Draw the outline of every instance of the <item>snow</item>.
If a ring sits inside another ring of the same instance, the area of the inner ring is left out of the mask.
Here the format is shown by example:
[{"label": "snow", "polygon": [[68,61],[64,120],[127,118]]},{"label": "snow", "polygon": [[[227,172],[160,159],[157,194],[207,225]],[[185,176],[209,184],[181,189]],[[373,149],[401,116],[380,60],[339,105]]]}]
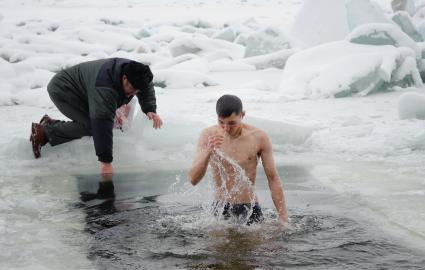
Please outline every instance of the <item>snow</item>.
[{"label": "snow", "polygon": [[423,41],[422,37],[417,30],[415,25],[413,24],[412,19],[408,13],[404,11],[397,11],[392,18],[393,21],[397,23],[397,24],[401,29],[404,32],[410,36],[414,41],[419,42]]},{"label": "snow", "polygon": [[307,47],[309,47],[331,41],[341,40],[348,34],[349,30],[346,13],[345,1],[335,0],[306,0],[296,18],[290,32],[290,35],[300,40]]},{"label": "snow", "polygon": [[311,126],[303,126],[286,123],[254,117],[249,116],[245,118],[246,123],[253,125],[267,132],[268,135],[275,138],[274,143],[281,145],[301,145],[305,143],[307,139],[311,136],[315,128]]},{"label": "snow", "polygon": [[0,85],[0,89],[2,89],[0,93],[0,105],[2,106],[13,105],[12,98],[13,85],[12,85],[8,83],[1,83]]},{"label": "snow", "polygon": [[222,59],[211,62],[210,67],[210,71],[216,72],[225,71],[238,71],[255,70],[256,68],[255,66],[245,62],[233,62],[227,59]]},{"label": "snow", "polygon": [[400,119],[420,119],[425,120],[425,95],[423,94],[409,92],[401,95],[400,96],[398,100],[398,110]]},{"label": "snow", "polygon": [[413,0],[392,0],[391,3],[392,9],[395,11],[407,11],[409,15],[413,16],[416,10],[415,3],[415,1]]},{"label": "snow", "polygon": [[378,4],[371,0],[348,0],[346,4],[347,12],[347,20],[350,31],[357,27],[363,24],[372,23],[390,23],[391,21],[386,15],[384,11]]},{"label": "snow", "polygon": [[[339,0],[324,0],[204,1],[187,0],[177,1],[157,0],[153,1],[3,0],[0,4],[0,114],[3,125],[0,134],[0,250],[6,256],[1,266],[9,269],[21,267],[48,269],[73,268],[73,262],[82,267],[90,264],[78,246],[71,250],[61,239],[76,231],[83,217],[69,218],[57,223],[39,213],[60,211],[76,200],[75,180],[71,175],[78,173],[98,173],[98,163],[91,138],[85,138],[54,147],[43,147],[41,159],[35,160],[28,140],[31,122],[38,122],[45,112],[54,118],[66,120],[49,99],[46,88],[51,77],[59,70],[84,61],[117,56],[128,57],[151,65],[157,92],[158,112],[165,122],[162,130],[153,130],[150,122],[139,111],[128,132],[114,131],[114,167],[117,172],[148,168],[156,164],[174,165],[185,170],[190,165],[197,138],[203,128],[216,123],[215,102],[222,94],[231,93],[241,97],[247,114],[245,121],[260,127],[270,135],[277,164],[297,163],[310,168],[319,182],[374,208],[379,206],[382,216],[367,211],[367,219],[377,219],[379,227],[393,235],[409,230],[415,234],[400,238],[423,250],[425,236],[424,205],[415,203],[423,198],[425,187],[423,165],[425,161],[424,104],[425,92],[420,75],[423,47],[404,34],[389,18],[393,15],[390,1],[351,1],[352,9]],[[354,44],[350,40],[380,30],[386,33],[398,43],[391,45]],[[425,32],[423,1],[416,1],[417,11],[411,21],[423,37]],[[43,186],[55,187],[59,193],[46,195]],[[20,265],[14,261],[24,246],[30,248],[20,256]],[[405,202],[396,196],[401,192],[413,200]],[[241,37],[251,37],[253,42],[243,43]],[[256,56],[245,57],[248,46],[251,54]],[[77,235],[79,244],[86,240]],[[351,27],[360,26],[350,33]],[[53,256],[45,255],[47,249]]]},{"label": "snow", "polygon": [[[298,52],[290,57],[283,72],[282,81],[279,88],[283,95],[292,98],[314,98],[339,97],[351,95],[366,95],[375,91],[379,91],[383,82],[389,83],[394,79],[404,79],[403,75],[412,74],[413,80],[412,84],[421,86],[422,82],[419,77],[419,72],[415,64],[412,66],[407,63],[398,67],[396,63],[402,63],[409,58],[413,58],[413,63],[416,57],[412,50],[403,48],[398,48],[391,46],[379,46],[355,44],[347,41],[336,41],[338,42],[328,43]],[[392,75],[401,68],[398,78]]]},{"label": "snow", "polygon": [[289,49],[293,47],[297,44],[289,38],[283,30],[276,27],[267,27],[248,34],[243,34],[239,35],[235,42],[245,46],[245,57],[250,57],[272,53],[278,51],[282,49]]},{"label": "snow", "polygon": [[422,51],[415,41],[411,38],[399,28],[393,24],[385,23],[370,23],[368,24],[364,24],[354,29],[345,39],[351,42],[362,44],[385,45],[392,45],[398,47],[406,47],[410,48],[414,51],[417,56],[417,58],[421,58]]},{"label": "snow", "polygon": [[424,6],[418,10],[413,17],[413,20],[416,25],[417,28],[423,39],[425,39],[425,24],[424,20],[425,16],[425,6]]},{"label": "snow", "polygon": [[225,27],[225,28],[213,34],[212,37],[213,38],[225,40],[231,42],[233,42],[237,37],[240,33],[236,27],[232,28],[233,27]]},{"label": "snow", "polygon": [[279,51],[267,54],[256,56],[244,58],[240,60],[242,62],[248,64],[255,65],[256,69],[275,68],[283,69],[285,66],[286,62],[291,55],[298,51],[297,49],[284,49]]},{"label": "snow", "polygon": [[169,48],[172,56],[174,57],[189,53],[204,56],[211,53],[218,51],[224,51],[228,53],[234,59],[238,59],[242,58],[245,52],[244,47],[224,40],[210,39],[204,36],[199,35],[194,35],[194,36],[186,38],[177,39],[170,43]]},{"label": "snow", "polygon": [[345,1],[335,0],[305,0],[291,28],[290,35],[294,40],[298,39],[300,43],[305,47],[310,47],[329,42],[343,40],[347,34],[360,25],[372,23],[392,23],[385,11],[388,7],[384,1],[380,1],[379,6],[376,2],[369,0],[349,0]]},{"label": "snow", "polygon": [[211,79],[206,75],[205,75],[200,72],[193,71],[173,70],[161,70],[157,71],[154,71],[154,84],[158,85],[162,87],[175,88],[200,87],[207,86],[216,85],[217,83]]}]

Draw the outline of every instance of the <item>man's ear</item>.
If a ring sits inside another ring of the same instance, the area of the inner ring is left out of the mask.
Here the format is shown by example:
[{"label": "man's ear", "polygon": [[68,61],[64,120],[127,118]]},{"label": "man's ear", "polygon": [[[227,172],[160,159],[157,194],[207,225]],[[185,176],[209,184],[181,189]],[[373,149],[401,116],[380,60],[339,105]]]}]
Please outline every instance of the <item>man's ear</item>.
[{"label": "man's ear", "polygon": [[241,113],[241,117],[242,119],[245,115],[245,111],[242,111]]}]

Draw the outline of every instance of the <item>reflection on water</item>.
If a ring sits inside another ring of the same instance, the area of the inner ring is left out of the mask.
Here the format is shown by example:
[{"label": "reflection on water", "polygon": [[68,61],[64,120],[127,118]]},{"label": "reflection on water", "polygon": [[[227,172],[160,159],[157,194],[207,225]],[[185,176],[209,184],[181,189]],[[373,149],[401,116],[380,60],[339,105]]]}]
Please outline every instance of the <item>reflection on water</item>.
[{"label": "reflection on water", "polygon": [[[169,174],[164,173],[150,176],[149,180],[156,179],[157,185],[152,185],[144,180],[144,175],[116,175],[114,180],[87,176],[79,178],[79,187],[82,201],[81,206],[86,213],[87,232],[92,235],[87,256],[92,259],[97,269],[285,269],[289,268],[314,269],[421,269],[425,262],[422,257],[408,249],[397,245],[383,235],[376,235],[374,230],[350,218],[332,213],[316,212],[312,209],[307,209],[294,199],[289,207],[293,229],[284,231],[279,224],[274,210],[263,208],[265,219],[264,223],[247,226],[233,223],[228,220],[214,218],[200,205],[193,205],[181,202],[176,192],[174,202],[159,200],[173,183],[173,179],[168,179]],[[291,179],[298,179],[287,185],[287,192],[295,191],[299,194],[309,189],[302,183],[307,176],[302,170],[285,168],[286,174],[295,173]]]}]

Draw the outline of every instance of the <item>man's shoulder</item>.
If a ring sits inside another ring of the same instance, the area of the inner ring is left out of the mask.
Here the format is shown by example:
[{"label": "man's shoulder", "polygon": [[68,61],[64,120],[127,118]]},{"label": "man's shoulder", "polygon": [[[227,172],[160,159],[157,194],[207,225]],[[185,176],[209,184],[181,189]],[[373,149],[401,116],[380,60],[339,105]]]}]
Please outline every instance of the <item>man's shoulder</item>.
[{"label": "man's shoulder", "polygon": [[247,133],[251,135],[259,138],[262,137],[268,137],[267,133],[263,130],[255,126],[248,124],[244,124],[244,127],[247,132]]}]

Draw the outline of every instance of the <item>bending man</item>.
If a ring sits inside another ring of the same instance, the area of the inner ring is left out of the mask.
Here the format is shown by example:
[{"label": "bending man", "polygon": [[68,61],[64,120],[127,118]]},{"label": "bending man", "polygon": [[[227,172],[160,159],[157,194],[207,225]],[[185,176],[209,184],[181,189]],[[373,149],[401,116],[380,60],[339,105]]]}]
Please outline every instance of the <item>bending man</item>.
[{"label": "bending man", "polygon": [[31,139],[33,151],[36,159],[41,156],[41,147],[48,142],[53,146],[86,136],[93,136],[96,154],[101,164],[101,172],[105,174],[113,172],[112,164],[113,158],[113,131],[115,112],[121,106],[128,103],[136,95],[143,111],[153,123],[153,128],[161,128],[162,120],[156,113],[156,100],[154,88],[152,83],[153,75],[148,66],[128,59],[116,58],[110,58],[82,63],[58,72],[49,83],[47,88],[50,98],[59,110],[73,121],[60,121],[52,119],[46,114],[38,123],[32,123],[31,134]]}]

